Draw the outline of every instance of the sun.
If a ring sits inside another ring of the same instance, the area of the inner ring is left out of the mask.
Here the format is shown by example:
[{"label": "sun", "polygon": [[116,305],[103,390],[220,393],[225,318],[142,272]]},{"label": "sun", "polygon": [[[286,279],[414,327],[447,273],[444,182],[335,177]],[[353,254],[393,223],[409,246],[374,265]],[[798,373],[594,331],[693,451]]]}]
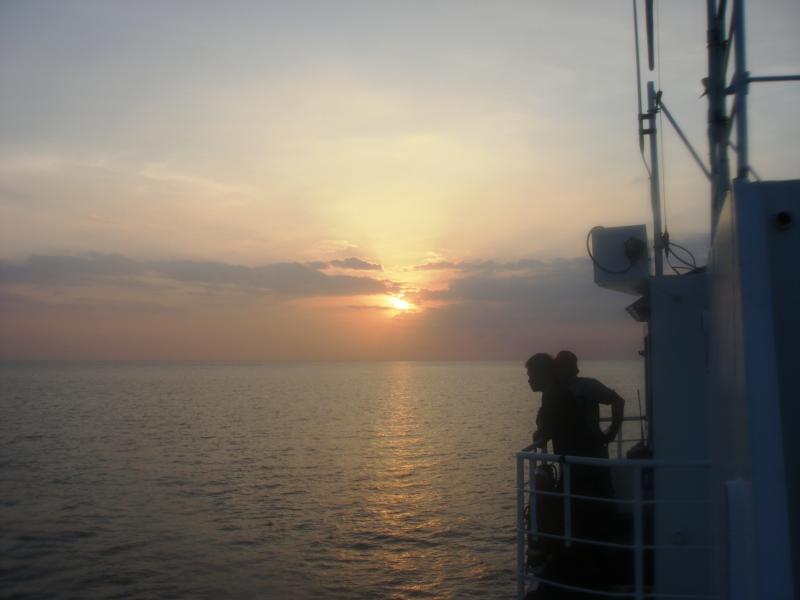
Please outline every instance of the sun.
[{"label": "sun", "polygon": [[413,309],[413,304],[406,301],[401,298],[395,296],[391,296],[389,299],[390,304],[392,308],[398,311],[407,311]]}]

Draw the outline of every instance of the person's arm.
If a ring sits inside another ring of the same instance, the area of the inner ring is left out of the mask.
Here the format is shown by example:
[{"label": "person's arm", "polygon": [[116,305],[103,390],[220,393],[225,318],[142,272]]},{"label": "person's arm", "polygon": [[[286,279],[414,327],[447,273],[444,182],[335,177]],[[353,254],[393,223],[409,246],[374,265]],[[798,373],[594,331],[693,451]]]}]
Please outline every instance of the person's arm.
[{"label": "person's arm", "polygon": [[606,431],[605,436],[606,443],[610,443],[617,437],[623,421],[624,415],[624,399],[620,397],[617,393],[611,390],[610,401],[612,412],[612,420],[609,429]]}]

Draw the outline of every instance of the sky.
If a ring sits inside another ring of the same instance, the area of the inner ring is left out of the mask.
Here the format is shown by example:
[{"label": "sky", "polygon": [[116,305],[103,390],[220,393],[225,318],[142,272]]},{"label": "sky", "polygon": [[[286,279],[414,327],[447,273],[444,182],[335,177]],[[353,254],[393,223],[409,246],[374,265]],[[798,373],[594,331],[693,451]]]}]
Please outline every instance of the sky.
[{"label": "sky", "polygon": [[[642,345],[642,328],[623,311],[635,298],[594,286],[584,242],[590,227],[651,223],[648,184],[637,141],[632,3],[623,0],[494,2],[358,2],[4,1],[0,3],[0,359],[143,360],[411,360],[498,359],[523,361],[534,352],[571,348],[584,358],[633,358]],[[649,74],[698,151],[705,157],[705,29],[703,1],[657,2],[658,68]],[[751,91],[752,163],[762,178],[791,178],[799,160],[800,85],[771,84]],[[707,183],[670,130],[662,136],[665,214],[671,237],[705,257],[709,211]],[[794,0],[762,0],[748,9],[749,69],[756,75],[800,73],[800,5]]]}]

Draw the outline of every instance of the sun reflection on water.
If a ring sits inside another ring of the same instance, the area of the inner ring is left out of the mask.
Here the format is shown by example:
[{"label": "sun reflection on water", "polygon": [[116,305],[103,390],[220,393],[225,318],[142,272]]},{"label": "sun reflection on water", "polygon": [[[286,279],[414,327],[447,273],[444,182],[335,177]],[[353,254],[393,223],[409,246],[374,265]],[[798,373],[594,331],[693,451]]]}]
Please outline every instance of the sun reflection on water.
[{"label": "sun reflection on water", "polygon": [[371,559],[384,566],[388,580],[401,587],[408,593],[428,595],[440,589],[446,573],[444,551],[439,542],[447,533],[448,526],[439,509],[445,500],[432,479],[438,459],[430,450],[431,445],[426,438],[432,433],[419,422],[420,414],[419,400],[414,397],[410,383],[412,367],[408,364],[398,363],[393,366],[386,397],[378,412],[382,421],[374,441],[374,469],[365,497],[366,517],[362,534],[373,542],[370,553]]}]

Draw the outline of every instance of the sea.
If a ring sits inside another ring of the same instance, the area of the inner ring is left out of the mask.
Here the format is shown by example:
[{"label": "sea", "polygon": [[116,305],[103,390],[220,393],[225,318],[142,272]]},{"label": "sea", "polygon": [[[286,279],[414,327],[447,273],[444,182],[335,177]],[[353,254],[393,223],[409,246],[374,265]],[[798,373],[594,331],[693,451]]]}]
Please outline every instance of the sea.
[{"label": "sea", "polygon": [[[331,599],[416,598],[512,598],[515,593],[515,453],[530,443],[539,396],[529,390],[522,362],[71,363],[0,362],[0,599],[98,598]],[[626,414],[638,414],[637,389],[644,393],[641,361],[581,362],[582,375],[598,378],[627,398]]]}]

